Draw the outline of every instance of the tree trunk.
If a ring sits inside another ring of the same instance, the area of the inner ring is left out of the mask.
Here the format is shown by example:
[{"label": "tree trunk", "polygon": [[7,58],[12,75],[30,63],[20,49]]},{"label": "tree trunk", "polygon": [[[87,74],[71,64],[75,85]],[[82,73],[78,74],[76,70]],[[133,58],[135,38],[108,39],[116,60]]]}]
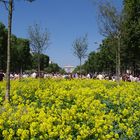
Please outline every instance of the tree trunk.
[{"label": "tree trunk", "polygon": [[38,76],[40,79],[40,53],[38,53]]},{"label": "tree trunk", "polygon": [[9,10],[8,21],[8,40],[7,44],[8,42],[7,51],[7,63],[6,78],[6,89],[5,100],[8,100],[9,102],[10,98],[10,55],[11,41],[11,35],[12,21],[12,16],[13,4],[13,0],[9,0],[9,5],[8,12]]},{"label": "tree trunk", "polygon": [[80,60],[80,78],[82,78],[81,67],[81,57]]},{"label": "tree trunk", "polygon": [[22,66],[21,64],[19,75],[19,79],[23,78],[22,77],[23,69],[22,70]]},{"label": "tree trunk", "polygon": [[119,86],[120,82],[120,36],[117,37],[118,41],[116,52],[116,76],[117,78],[116,80]]}]

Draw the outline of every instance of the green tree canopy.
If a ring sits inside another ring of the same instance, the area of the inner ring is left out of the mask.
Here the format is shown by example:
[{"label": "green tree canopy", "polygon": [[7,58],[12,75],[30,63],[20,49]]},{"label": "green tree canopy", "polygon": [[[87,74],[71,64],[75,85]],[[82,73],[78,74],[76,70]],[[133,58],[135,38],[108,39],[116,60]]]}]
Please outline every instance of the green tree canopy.
[{"label": "green tree canopy", "polygon": [[140,1],[138,0],[124,0],[124,5],[125,21],[123,27],[124,25],[124,31],[123,42],[124,46],[123,51],[123,57],[126,67],[126,69],[130,69],[135,73],[137,73],[139,68],[140,68],[140,35]]},{"label": "green tree canopy", "polygon": [[6,55],[7,49],[7,30],[4,24],[0,22],[0,69],[4,71],[6,70],[6,59],[7,53]]},{"label": "green tree canopy", "polygon": [[54,73],[61,72],[61,69],[58,64],[54,63],[53,63],[49,64],[49,65],[46,70],[46,72],[50,73]]}]

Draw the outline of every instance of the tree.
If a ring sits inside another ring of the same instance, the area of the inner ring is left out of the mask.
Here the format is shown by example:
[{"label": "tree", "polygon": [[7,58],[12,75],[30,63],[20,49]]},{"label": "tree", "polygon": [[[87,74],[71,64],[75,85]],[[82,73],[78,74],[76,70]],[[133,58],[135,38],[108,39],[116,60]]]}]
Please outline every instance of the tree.
[{"label": "tree", "polygon": [[[8,11],[8,32],[7,47],[7,61],[6,76],[6,89],[5,100],[9,101],[10,99],[10,55],[11,41],[11,37],[12,23],[13,8],[13,6],[14,0],[8,0],[10,1],[4,0],[0,0],[0,2],[3,2],[5,6]],[[31,2],[35,0],[25,0]],[[7,6],[8,3],[8,8]]]},{"label": "tree", "polygon": [[85,58],[87,56],[86,52],[87,54],[88,46],[87,39],[87,35],[84,35],[86,36],[77,39],[73,42],[73,46],[74,54],[77,58],[78,56],[78,58],[80,61],[80,77],[81,75],[81,66],[82,58]]},{"label": "tree", "polygon": [[32,47],[32,51],[36,53],[38,56],[37,55],[38,67],[38,73],[40,78],[40,56],[42,52],[43,54],[43,51],[47,48],[49,44],[49,38],[50,40],[49,35],[49,34],[46,28],[45,31],[42,31],[41,27],[39,26],[41,25],[35,24],[33,25],[35,26],[30,26],[28,31],[31,45]]},{"label": "tree", "polygon": [[12,19],[13,5],[13,0],[9,0],[9,6],[8,10],[9,14],[8,19],[8,38],[7,45],[8,43],[7,50],[7,63],[6,78],[6,89],[5,100],[8,100],[9,102],[10,98],[10,55],[11,41],[11,35],[12,23]]},{"label": "tree", "polygon": [[[23,70],[31,68],[28,66],[31,65],[31,56],[30,51],[29,40],[21,38],[17,38],[15,35],[11,35],[11,42],[10,55],[11,53],[10,59],[11,63],[10,61],[10,70],[11,72],[15,72],[19,73],[22,68]],[[7,52],[6,54],[7,50],[7,30],[5,26],[3,25],[5,24],[0,23],[0,69],[4,71],[6,71],[6,62]]]},{"label": "tree", "polygon": [[0,70],[6,71],[6,59],[7,45],[7,30],[4,24],[2,23],[0,23]]},{"label": "tree", "polygon": [[55,73],[60,72],[61,68],[57,65],[59,64],[53,63],[49,64],[49,65],[46,69],[47,72],[50,73]]},{"label": "tree", "polygon": [[12,34],[12,39],[11,54],[11,71],[19,73],[23,74],[22,73],[22,71],[26,70],[30,68],[29,65],[31,65],[31,56],[30,51],[29,40],[21,38],[13,37],[13,36]]},{"label": "tree", "polygon": [[85,62],[84,67],[84,68],[87,72],[88,73],[103,72],[104,70],[104,65],[103,67],[104,63],[104,59],[102,59],[102,54],[99,52],[101,51],[95,52],[94,51],[90,53],[88,57],[88,60]]},{"label": "tree", "polygon": [[120,55],[121,39],[121,35],[122,31],[121,26],[122,28],[122,22],[123,16],[122,12],[117,11],[117,10],[114,6],[107,2],[107,3],[100,4],[99,7],[99,26],[101,34],[106,37],[111,37],[115,39],[116,39],[117,44],[116,51],[116,71],[117,81],[119,85],[120,79]]},{"label": "tree", "polygon": [[40,68],[43,72],[49,65],[49,57],[47,55],[41,54],[40,59],[40,64],[41,64]]},{"label": "tree", "polygon": [[[49,57],[48,56],[44,54],[40,54],[40,69],[41,71],[45,71],[49,65]],[[34,53],[32,55],[32,67],[33,69],[37,69],[38,65],[37,61],[38,57],[38,54]]]},{"label": "tree", "polygon": [[114,73],[115,69],[114,71],[115,67],[115,47],[113,46],[116,46],[115,41],[114,42],[113,38],[107,38],[103,40],[102,43],[99,48],[100,58],[101,59],[100,64],[102,67],[102,71],[106,72],[106,73],[110,74]]},{"label": "tree", "polygon": [[86,73],[93,73],[97,71],[96,66],[98,65],[95,65],[96,60],[95,62],[96,52],[92,51],[94,52],[91,52],[89,53],[88,58],[85,62],[84,64],[84,68],[86,71]]},{"label": "tree", "polygon": [[[31,57],[32,57],[30,53],[30,51],[29,40],[21,38],[17,38],[16,36],[12,34],[11,37],[11,43],[10,54],[11,52],[10,61],[11,61],[10,64],[10,70],[11,72],[15,72],[19,73],[21,69],[22,71],[23,69],[23,71],[31,68]],[[6,62],[7,52],[6,54],[7,50],[7,29],[4,24],[0,23],[0,70],[6,71]]]},{"label": "tree", "polygon": [[123,50],[125,53],[124,52],[123,56],[125,63],[127,69],[132,69],[130,70],[134,73],[132,74],[137,74],[139,70],[140,66],[140,33],[140,1],[138,0],[133,1],[131,0],[124,0],[124,9],[125,17],[123,26],[125,30],[124,31],[125,33],[123,37],[123,42],[124,46]]},{"label": "tree", "polygon": [[85,65],[84,64],[82,65],[80,66],[82,67],[78,66],[75,68],[74,69],[72,72],[73,73],[77,73],[79,76],[80,68],[81,70],[81,74],[83,75],[87,74],[86,71]]},{"label": "tree", "polygon": [[20,38],[18,38],[16,43],[18,52],[18,72],[19,70],[22,75],[22,71],[23,71],[28,68],[29,68],[29,65],[31,65],[31,56],[30,51],[29,40]]},{"label": "tree", "polygon": [[10,55],[11,53],[10,58],[10,72],[16,72],[16,73],[20,71],[17,70],[19,65],[18,60],[20,56],[18,53],[18,48],[16,44],[17,44],[17,37],[15,35],[11,35],[11,42]]}]

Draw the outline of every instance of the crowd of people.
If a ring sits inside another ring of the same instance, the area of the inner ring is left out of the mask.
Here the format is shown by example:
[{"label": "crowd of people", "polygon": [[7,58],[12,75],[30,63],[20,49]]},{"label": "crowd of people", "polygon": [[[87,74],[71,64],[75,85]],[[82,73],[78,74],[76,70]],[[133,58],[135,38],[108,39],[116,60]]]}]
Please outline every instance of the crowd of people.
[{"label": "crowd of people", "polygon": [[[34,73],[25,73],[21,74],[13,73],[10,74],[10,78],[11,80],[23,78],[29,78],[27,77],[36,78],[40,77],[43,78],[56,78],[71,79],[75,79],[73,78],[77,79],[79,78],[86,79],[84,78],[91,79],[107,80],[113,81],[116,81],[117,77],[116,76],[112,74],[112,75],[102,73],[98,73],[92,74],[91,73],[85,74],[80,75],[79,73],[71,73],[67,74],[53,73],[40,73],[40,75],[36,72],[32,72]],[[122,74],[120,77],[120,80],[124,81],[133,82],[140,82],[140,75],[135,76],[131,74],[125,73],[126,74]],[[5,77],[5,72],[4,74],[1,70],[0,72],[0,81],[4,81],[3,80]]]}]

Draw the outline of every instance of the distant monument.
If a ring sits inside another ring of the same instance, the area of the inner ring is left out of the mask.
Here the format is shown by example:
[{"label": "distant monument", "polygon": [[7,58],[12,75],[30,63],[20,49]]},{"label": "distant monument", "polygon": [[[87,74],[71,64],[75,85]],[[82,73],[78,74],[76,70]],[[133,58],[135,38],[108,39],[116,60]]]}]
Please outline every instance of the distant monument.
[{"label": "distant monument", "polygon": [[68,73],[72,73],[74,69],[74,66],[68,65],[66,66],[64,66],[64,70]]}]

